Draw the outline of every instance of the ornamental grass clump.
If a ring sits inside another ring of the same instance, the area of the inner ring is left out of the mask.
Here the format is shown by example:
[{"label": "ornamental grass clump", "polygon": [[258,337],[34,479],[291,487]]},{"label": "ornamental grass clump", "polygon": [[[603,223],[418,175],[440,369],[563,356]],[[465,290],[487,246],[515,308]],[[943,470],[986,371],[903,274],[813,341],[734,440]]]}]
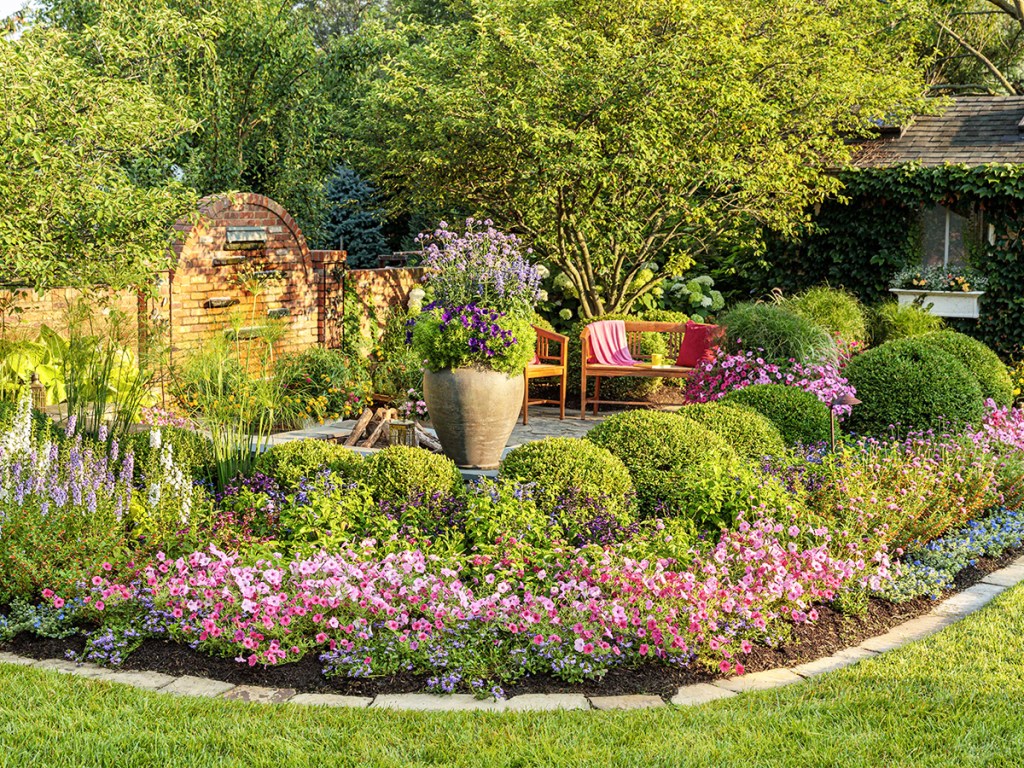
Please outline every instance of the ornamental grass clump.
[{"label": "ornamental grass clump", "polygon": [[900,304],[895,301],[887,301],[873,308],[869,316],[869,328],[872,345],[877,346],[890,341],[917,336],[942,330],[945,325],[944,319],[914,304]]},{"label": "ornamental grass clump", "polygon": [[786,364],[795,362],[809,364],[819,364],[834,363],[838,361],[838,350],[834,340],[827,331],[809,320],[785,307],[776,304],[742,303],[725,313],[718,322],[725,328],[724,348],[733,354],[744,350],[757,350],[763,358],[771,362]]},{"label": "ornamental grass clump", "polygon": [[803,292],[782,300],[781,305],[829,332],[837,341],[843,351],[852,352],[864,346],[868,339],[866,312],[860,302],[851,292],[826,286],[813,287]]}]

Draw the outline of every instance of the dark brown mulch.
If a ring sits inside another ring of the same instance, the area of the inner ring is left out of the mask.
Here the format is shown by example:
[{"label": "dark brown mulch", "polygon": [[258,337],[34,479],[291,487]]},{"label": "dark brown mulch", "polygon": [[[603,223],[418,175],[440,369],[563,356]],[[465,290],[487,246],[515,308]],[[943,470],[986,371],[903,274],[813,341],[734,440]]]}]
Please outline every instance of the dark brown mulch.
[{"label": "dark brown mulch", "polygon": [[[150,639],[126,660],[121,669],[155,671],[177,676],[186,674],[238,684],[294,689],[300,692],[332,693],[369,696],[386,693],[407,693],[425,690],[428,676],[409,674],[369,679],[325,678],[321,672],[321,663],[314,654],[298,662],[274,667],[248,667],[231,659],[208,656],[181,644]],[[818,607],[819,619],[811,624],[794,625],[789,639],[778,648],[758,646],[742,660],[748,672],[794,665],[830,655],[929,611],[935,602],[925,597],[897,605],[873,597],[864,616],[848,616],[824,606]],[[508,696],[528,693],[576,693],[590,695],[654,694],[669,698],[683,685],[716,679],[719,675],[700,667],[678,668],[653,663],[634,668],[612,669],[601,680],[569,684],[547,675],[532,676],[504,687]],[[23,632],[0,649],[37,659],[64,658],[67,651],[81,652],[85,644],[80,636],[61,640],[38,638]],[[986,575],[1005,566],[1021,554],[1018,549],[997,559],[984,558],[957,576],[955,592],[977,583]]]}]

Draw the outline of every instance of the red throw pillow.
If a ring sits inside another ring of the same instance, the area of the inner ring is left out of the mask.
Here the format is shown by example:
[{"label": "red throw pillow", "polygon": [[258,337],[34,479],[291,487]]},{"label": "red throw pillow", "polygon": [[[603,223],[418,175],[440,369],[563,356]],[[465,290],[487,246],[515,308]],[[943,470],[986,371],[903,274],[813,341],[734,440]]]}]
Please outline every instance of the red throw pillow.
[{"label": "red throw pillow", "polygon": [[712,360],[719,342],[721,330],[718,326],[709,324],[700,324],[689,321],[686,324],[684,335],[676,362],[676,366],[690,368],[696,367],[699,362]]}]

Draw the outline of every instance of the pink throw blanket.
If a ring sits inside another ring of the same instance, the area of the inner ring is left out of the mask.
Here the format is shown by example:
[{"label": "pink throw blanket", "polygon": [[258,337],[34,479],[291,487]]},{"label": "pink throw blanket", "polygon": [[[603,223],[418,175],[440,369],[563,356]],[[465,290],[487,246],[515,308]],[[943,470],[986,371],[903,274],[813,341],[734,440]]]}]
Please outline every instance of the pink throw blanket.
[{"label": "pink throw blanket", "polygon": [[590,343],[591,359],[587,362],[595,362],[602,365],[615,366],[631,366],[636,364],[629,351],[624,321],[618,320],[593,322],[589,327],[590,331]]}]

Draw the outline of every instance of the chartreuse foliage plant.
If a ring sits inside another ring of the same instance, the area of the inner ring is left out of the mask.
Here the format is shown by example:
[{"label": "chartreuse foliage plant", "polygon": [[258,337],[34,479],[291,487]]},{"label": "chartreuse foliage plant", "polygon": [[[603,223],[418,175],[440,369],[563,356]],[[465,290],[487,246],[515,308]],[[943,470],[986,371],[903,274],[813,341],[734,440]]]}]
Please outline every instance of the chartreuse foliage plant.
[{"label": "chartreuse foliage plant", "polygon": [[[441,24],[416,14],[400,26],[367,28],[366,39],[378,46],[379,62],[366,70],[350,144],[350,158],[397,204],[482,210],[528,234],[534,248],[574,286],[583,319],[630,311],[639,298],[726,242],[733,246],[756,240],[754,222],[767,222],[786,232],[803,219],[807,207],[840,187],[826,169],[847,164],[850,135],[867,135],[879,119],[898,120],[921,109],[922,77],[914,56],[923,21],[903,0],[880,5],[847,0],[829,6],[760,0],[739,5],[728,0],[641,0],[627,4],[596,0],[525,3],[515,0],[469,0]],[[815,82],[815,98],[807,99],[807,82]]]},{"label": "chartreuse foliage plant", "polygon": [[715,401],[704,403],[694,403],[686,406],[677,413],[681,416],[700,423],[722,438],[744,458],[757,460],[765,456],[779,457],[785,454],[786,446],[780,431],[769,419],[754,409],[737,403]]},{"label": "chartreuse foliage plant", "polygon": [[983,398],[994,400],[998,406],[1007,407],[1013,403],[1013,385],[1007,367],[993,351],[983,343],[964,334],[948,330],[923,335],[917,338],[923,343],[932,345],[948,353],[960,361],[978,382]]},{"label": "chartreuse foliage plant", "polygon": [[870,332],[872,344],[879,345],[886,342],[940,331],[946,326],[943,319],[914,304],[902,305],[895,301],[886,301],[873,308],[870,313]]},{"label": "chartreuse foliage plant", "polygon": [[940,429],[959,429],[968,424],[978,424],[984,415],[982,392],[977,380],[960,360],[938,347],[915,338],[885,343],[854,358],[846,368],[847,377],[862,403],[855,407],[848,423],[851,431],[864,435],[889,436],[895,430],[902,435],[915,430]]},{"label": "chartreuse foliage plant", "polygon": [[772,422],[781,434],[787,445],[802,443],[808,445],[829,439],[831,429],[829,408],[811,393],[797,387],[778,384],[758,384],[729,392],[722,400],[723,404],[737,404],[751,408]]}]

